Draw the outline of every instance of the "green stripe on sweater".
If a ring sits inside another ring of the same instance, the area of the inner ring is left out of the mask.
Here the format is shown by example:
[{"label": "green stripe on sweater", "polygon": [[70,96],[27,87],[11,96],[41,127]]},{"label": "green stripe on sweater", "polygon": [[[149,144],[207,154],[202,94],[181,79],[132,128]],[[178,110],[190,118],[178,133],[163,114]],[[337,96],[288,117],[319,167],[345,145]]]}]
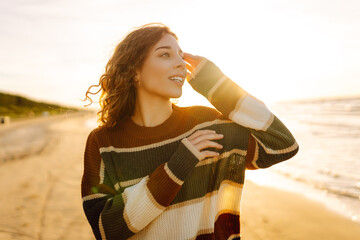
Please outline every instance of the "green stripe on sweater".
[{"label": "green stripe on sweater", "polygon": [[174,204],[202,197],[207,193],[209,193],[218,190],[222,181],[227,179],[236,183],[243,184],[245,176],[245,157],[235,153],[226,158],[222,159],[214,163],[195,168],[195,169],[185,182],[177,195],[171,204]]},{"label": "green stripe on sweater", "polygon": [[[134,152],[104,152],[100,154],[105,164],[106,171],[111,172],[111,175],[118,176],[118,181],[122,182],[131,180],[141,178],[151,173],[160,165],[170,160],[173,154],[176,150],[181,140],[175,142],[142,151]],[[219,153],[230,151],[233,149],[247,149],[249,132],[246,128],[230,122],[230,123],[217,124],[206,128],[216,130],[216,132],[224,134],[224,138],[220,140],[216,141],[225,147]]]}]

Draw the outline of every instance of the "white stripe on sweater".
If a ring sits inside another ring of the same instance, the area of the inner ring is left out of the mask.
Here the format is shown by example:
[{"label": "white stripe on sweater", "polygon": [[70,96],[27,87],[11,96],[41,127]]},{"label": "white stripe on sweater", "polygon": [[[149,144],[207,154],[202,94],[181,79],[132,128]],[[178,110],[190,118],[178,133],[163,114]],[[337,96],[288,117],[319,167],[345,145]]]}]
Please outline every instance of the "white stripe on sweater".
[{"label": "white stripe on sweater", "polygon": [[216,210],[217,215],[214,222],[215,222],[220,215],[224,213],[232,213],[239,214],[240,212],[240,204],[243,186],[243,184],[241,184],[235,183],[227,180],[222,182],[220,188],[218,192],[218,196],[219,196],[217,201]]},{"label": "white stripe on sweater", "polygon": [[105,175],[105,165],[103,160],[101,157],[100,167],[99,176],[100,180],[99,184],[103,184]]},{"label": "white stripe on sweater", "polygon": [[283,149],[275,150],[267,147],[257,138],[252,133],[252,135],[257,142],[261,145],[266,153],[271,154],[283,154],[288,153],[294,151],[297,147],[298,149],[298,143],[295,141],[293,145],[287,148]]},{"label": "white stripe on sweater", "polygon": [[102,222],[102,218],[101,213],[99,217],[99,221],[98,225],[99,223],[99,228],[100,234],[103,240],[106,240],[106,237]]},{"label": "white stripe on sweater", "polygon": [[123,193],[126,203],[123,216],[128,227],[132,232],[138,232],[145,227],[164,211],[165,207],[161,206],[153,197],[150,191],[147,186],[147,184],[149,177],[147,176],[140,181],[140,183],[126,189]]},{"label": "white stripe on sweater", "polygon": [[107,197],[107,194],[98,193],[94,194],[88,195],[82,198],[83,202],[90,200],[101,198],[105,197],[106,195]]},{"label": "white stripe on sweater", "polygon": [[257,161],[259,157],[259,148],[258,143],[259,142],[255,141],[255,146],[254,157],[252,161],[251,160],[252,165],[256,168],[259,168],[258,164],[257,166]]},{"label": "white stripe on sweater", "polygon": [[273,121],[274,117],[270,110],[266,106],[265,104],[251,95],[247,93],[245,96],[239,99],[235,109],[229,114],[229,119],[245,127],[251,128],[257,130],[261,130],[266,131]]},{"label": "white stripe on sweater", "polygon": [[226,82],[224,81],[228,78],[225,75],[223,76],[215,83],[213,87],[209,90],[207,99],[211,102],[213,95],[223,82]]},{"label": "white stripe on sweater", "polygon": [[168,167],[167,163],[165,163],[164,168],[165,171],[171,180],[175,182],[177,184],[181,186],[181,185],[185,182],[175,176],[172,172]]}]

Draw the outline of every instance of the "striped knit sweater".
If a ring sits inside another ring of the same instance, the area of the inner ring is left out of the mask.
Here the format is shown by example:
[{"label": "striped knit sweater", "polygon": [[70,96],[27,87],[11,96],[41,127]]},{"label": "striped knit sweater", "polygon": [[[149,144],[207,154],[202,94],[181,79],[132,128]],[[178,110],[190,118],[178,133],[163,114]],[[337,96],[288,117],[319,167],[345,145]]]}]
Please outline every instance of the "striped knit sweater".
[{"label": "striped knit sweater", "polygon": [[[181,107],[174,105],[172,114],[166,121],[156,127],[143,127],[135,124],[131,118],[112,129],[100,127],[90,133],[87,140],[84,158],[84,172],[82,182],[83,209],[97,239],[200,239],[240,239],[240,204],[246,169],[266,168],[292,157],[298,152],[298,145],[293,136],[280,120],[260,101],[245,91],[222,73],[213,62],[204,58],[193,72],[189,82],[194,89],[208,99],[216,109],[201,106]],[[218,157],[205,158],[186,138],[199,129],[210,129],[225,135],[221,140],[217,140],[224,148],[211,150],[221,153]]]}]

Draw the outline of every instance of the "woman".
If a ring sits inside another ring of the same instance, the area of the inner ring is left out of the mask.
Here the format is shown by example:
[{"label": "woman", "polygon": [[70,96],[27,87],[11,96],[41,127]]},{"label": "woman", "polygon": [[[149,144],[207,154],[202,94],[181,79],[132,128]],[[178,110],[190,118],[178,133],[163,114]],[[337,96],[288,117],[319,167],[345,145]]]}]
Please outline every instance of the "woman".
[{"label": "woman", "polygon": [[[91,132],[88,137],[85,150],[82,186],[83,207],[88,220],[97,239],[192,239],[240,239],[240,203],[245,173],[245,169],[265,168],[294,156],[298,150],[298,145],[290,132],[276,116],[260,101],[245,91],[222,73],[216,65],[208,59],[183,52],[177,42],[177,36],[162,24],[147,24],[129,33],[118,45],[106,66],[105,73],[101,76],[99,85],[102,91],[100,116],[101,126]],[[178,107],[169,100],[180,97],[185,79],[199,93],[206,97],[216,109],[200,106]]]}]

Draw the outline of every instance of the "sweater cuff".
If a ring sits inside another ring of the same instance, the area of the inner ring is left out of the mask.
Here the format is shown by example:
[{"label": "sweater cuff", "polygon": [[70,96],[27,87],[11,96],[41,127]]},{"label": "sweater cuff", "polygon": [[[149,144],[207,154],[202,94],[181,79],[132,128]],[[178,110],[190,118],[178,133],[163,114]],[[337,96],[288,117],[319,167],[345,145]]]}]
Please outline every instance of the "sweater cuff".
[{"label": "sweater cuff", "polygon": [[189,141],[188,141],[185,137],[180,143],[177,149],[170,160],[168,161],[167,166],[172,173],[179,179],[182,181],[186,181],[185,180],[202,157],[202,154],[195,149]]},{"label": "sweater cuff", "polygon": [[190,142],[187,138],[183,138],[181,142],[188,148],[188,150],[192,152],[196,158],[198,158],[199,161],[203,159],[204,157],[202,153],[196,149],[194,145],[191,143]]}]

